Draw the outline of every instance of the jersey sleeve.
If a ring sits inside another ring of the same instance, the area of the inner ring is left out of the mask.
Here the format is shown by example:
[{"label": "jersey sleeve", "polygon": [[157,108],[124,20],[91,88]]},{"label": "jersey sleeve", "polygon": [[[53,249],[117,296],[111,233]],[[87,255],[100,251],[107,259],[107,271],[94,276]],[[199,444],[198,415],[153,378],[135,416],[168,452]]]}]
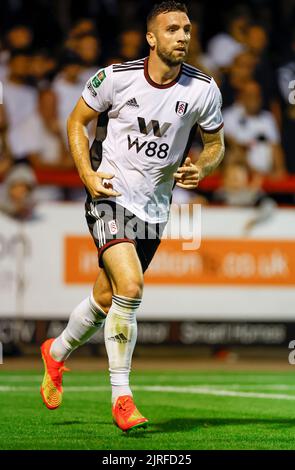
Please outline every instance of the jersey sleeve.
[{"label": "jersey sleeve", "polygon": [[205,92],[204,97],[197,121],[202,130],[209,133],[213,133],[219,131],[223,126],[223,120],[221,111],[222,101],[222,97],[220,91],[213,78],[212,78],[206,94]]},{"label": "jersey sleeve", "polygon": [[82,93],[82,96],[87,105],[93,109],[98,112],[103,112],[111,106],[113,101],[113,77],[112,66],[108,66],[107,68],[101,69],[87,81],[87,82]]}]

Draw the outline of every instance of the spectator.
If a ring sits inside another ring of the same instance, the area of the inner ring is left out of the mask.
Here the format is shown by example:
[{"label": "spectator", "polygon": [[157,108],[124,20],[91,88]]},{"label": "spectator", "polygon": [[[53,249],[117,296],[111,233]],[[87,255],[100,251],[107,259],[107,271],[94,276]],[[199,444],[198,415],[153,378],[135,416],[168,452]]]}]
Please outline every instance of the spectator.
[{"label": "spectator", "polygon": [[81,35],[92,34],[96,35],[97,32],[94,20],[90,18],[79,18],[72,26],[69,31],[68,36],[70,39],[77,38],[81,37]]},{"label": "spectator", "polygon": [[23,50],[25,51],[30,49],[32,45],[34,36],[31,28],[25,25],[19,24],[9,29],[5,36],[3,45],[3,49],[0,56],[0,80],[6,79],[8,72],[8,66],[10,55],[10,51],[15,50]]},{"label": "spectator", "polygon": [[68,32],[68,34],[64,46],[64,48],[68,50],[77,51],[79,40],[82,36],[87,35],[92,35],[96,36],[97,34],[96,27],[93,19],[87,18],[79,18],[73,25]]},{"label": "spectator", "polygon": [[225,134],[228,141],[231,146],[237,146],[244,150],[245,156],[245,160],[252,170],[263,175],[267,175],[275,177],[281,177],[285,172],[285,168],[282,148],[280,142],[279,132],[274,118],[270,112],[262,110],[261,106],[262,104],[261,89],[258,83],[254,81],[250,81],[245,84],[242,90],[238,101],[224,111]]},{"label": "spectator", "polygon": [[244,52],[237,55],[234,60],[228,71],[224,76],[221,86],[221,90],[223,102],[223,106],[227,107],[231,105],[235,102],[241,91],[245,83],[254,78],[255,62],[253,55],[249,52]]},{"label": "spectator", "polygon": [[[27,81],[30,74],[34,72],[30,66],[33,63],[32,56],[22,51],[17,51],[12,54],[10,61],[10,72],[9,79],[4,85],[4,104],[7,114],[8,126],[8,141],[12,156],[15,162],[26,162],[32,164],[36,167],[45,169],[49,167],[61,168],[73,164],[67,152],[63,143],[62,136],[56,115],[53,120],[55,103],[52,103],[53,96],[50,90],[42,90],[39,95],[37,91],[34,87],[27,85]],[[52,187],[43,187],[38,190],[40,199],[60,199],[62,196],[60,189]]]},{"label": "spectator", "polygon": [[256,212],[247,222],[244,227],[245,235],[259,223],[264,222],[270,218],[273,214],[276,206],[275,202],[264,193],[261,189],[261,178],[254,177],[250,182],[250,172],[248,166],[244,163],[235,162],[226,166],[223,173],[223,178],[221,187],[213,193],[213,199],[215,202],[231,206],[246,207],[252,207],[256,208]]},{"label": "spectator", "polygon": [[[83,64],[80,56],[72,51],[65,51],[62,60],[60,72],[53,82],[52,90],[55,98],[56,108],[56,114],[58,122],[58,128],[57,133],[61,133],[64,148],[68,151],[67,134],[67,119],[81,95],[85,82],[82,82],[81,77],[81,73],[83,69]],[[70,200],[85,200],[85,190],[78,188],[70,188],[67,192],[66,198]],[[93,121],[88,128],[90,145],[91,145],[95,135],[95,122]],[[73,162],[71,158],[65,157],[64,161],[66,164],[73,165]]]},{"label": "spectator", "polygon": [[63,138],[64,144],[67,148],[67,135],[66,122],[73,108],[81,95],[84,84],[81,80],[81,73],[83,69],[83,64],[81,59],[77,54],[72,51],[65,51],[62,58],[60,72],[53,81],[52,89],[55,95],[56,99],[57,113],[56,113]]},{"label": "spectator", "polygon": [[100,39],[96,36],[92,34],[88,34],[83,36],[78,40],[77,47],[76,51],[80,57],[82,61],[83,69],[81,75],[81,81],[85,83],[91,76],[95,74],[100,67],[99,63],[101,52],[101,44]]},{"label": "spectator", "polygon": [[54,56],[46,49],[40,49],[33,52],[32,59],[30,69],[30,76],[33,84],[41,91],[49,88],[52,81],[56,72],[57,62]]},{"label": "spectator", "polygon": [[[73,167],[73,161],[64,143],[63,138],[56,114],[56,107],[55,94],[49,89],[41,90],[39,97],[39,109],[40,113],[34,123],[34,132],[36,135],[36,144],[35,151],[30,153],[28,158],[34,169],[51,170],[60,170]],[[35,190],[38,200],[60,200],[64,198],[63,189],[52,185],[43,185]]]},{"label": "spectator", "polygon": [[9,63],[9,74],[7,80],[4,81],[3,91],[3,97],[4,107],[7,118],[8,127],[7,138],[7,142],[11,151],[12,156],[15,161],[27,160],[30,153],[36,151],[36,135],[33,130],[34,128],[34,122],[38,113],[37,109],[38,101],[37,90],[27,84],[30,66],[31,57],[28,52],[22,51],[14,51],[11,55]]},{"label": "spectator", "polygon": [[18,220],[27,220],[32,218],[36,201],[34,196],[34,192],[36,185],[36,179],[33,170],[26,165],[21,164],[14,167],[11,170],[8,174],[4,182],[0,199],[0,210],[6,214]]},{"label": "spectator", "polygon": [[12,50],[23,50],[25,51],[31,48],[33,41],[33,31],[27,26],[19,24],[9,29],[5,36],[3,44],[3,48],[0,55],[0,80],[5,80],[8,74],[10,54]]},{"label": "spectator", "polygon": [[[58,120],[57,111],[57,100],[56,96],[50,87],[53,74],[56,68],[56,60],[45,50],[39,50],[34,54],[31,66],[31,77],[33,81],[39,89],[38,106],[38,115],[34,121],[34,132],[36,136],[36,146],[34,151],[29,154],[29,159],[34,168],[43,169],[55,169],[59,170],[73,166],[73,162],[66,147]],[[63,198],[63,193],[61,187],[43,186],[37,188],[38,200],[59,200]]]},{"label": "spectator", "polygon": [[24,24],[19,24],[14,26],[7,32],[6,37],[6,45],[9,50],[17,49],[22,50],[26,50],[31,48],[33,43],[34,36],[33,31],[30,27]]},{"label": "spectator", "polygon": [[132,27],[121,32],[119,40],[119,56],[123,58],[123,61],[130,61],[135,60],[141,57],[142,53],[143,45],[144,44],[143,29],[139,27]]},{"label": "spectator", "polygon": [[208,44],[208,53],[212,61],[217,68],[225,69],[231,65],[236,56],[245,50],[244,45],[246,41],[247,28],[248,28],[250,16],[247,7],[239,5],[227,16],[227,33],[223,32],[218,34],[211,39]]},{"label": "spectator", "polygon": [[249,51],[253,56],[255,61],[254,78],[260,85],[261,87],[263,102],[263,108],[271,111],[277,119],[279,125],[281,122],[281,117],[277,89],[275,82],[275,77],[273,68],[268,50],[269,37],[264,27],[258,24],[252,24],[247,30],[246,44]]}]

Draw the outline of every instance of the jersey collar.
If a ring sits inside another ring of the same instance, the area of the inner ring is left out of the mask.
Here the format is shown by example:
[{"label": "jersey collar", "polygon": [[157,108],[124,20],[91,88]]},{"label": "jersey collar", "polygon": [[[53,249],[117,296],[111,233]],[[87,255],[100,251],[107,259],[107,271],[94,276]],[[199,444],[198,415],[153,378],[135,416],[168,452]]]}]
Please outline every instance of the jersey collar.
[{"label": "jersey collar", "polygon": [[177,76],[174,80],[166,84],[162,84],[162,85],[155,82],[152,79],[149,75],[148,70],[148,57],[146,57],[144,61],[144,74],[145,78],[150,85],[156,88],[163,89],[169,88],[176,84],[179,80],[182,72],[182,64],[178,75]]}]

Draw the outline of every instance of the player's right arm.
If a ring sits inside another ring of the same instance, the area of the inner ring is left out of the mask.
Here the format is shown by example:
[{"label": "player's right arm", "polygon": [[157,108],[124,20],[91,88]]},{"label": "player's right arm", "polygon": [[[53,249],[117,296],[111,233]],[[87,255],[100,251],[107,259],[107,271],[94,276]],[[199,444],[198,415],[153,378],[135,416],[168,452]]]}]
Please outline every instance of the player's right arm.
[{"label": "player's right arm", "polygon": [[111,189],[106,188],[103,183],[103,179],[112,179],[114,175],[101,172],[96,172],[92,170],[90,159],[88,134],[86,126],[93,120],[98,118],[99,113],[86,104],[83,98],[80,98],[68,119],[67,124],[68,137],[71,155],[72,155],[80,177],[90,194],[92,198],[114,196],[118,196],[121,194]]}]

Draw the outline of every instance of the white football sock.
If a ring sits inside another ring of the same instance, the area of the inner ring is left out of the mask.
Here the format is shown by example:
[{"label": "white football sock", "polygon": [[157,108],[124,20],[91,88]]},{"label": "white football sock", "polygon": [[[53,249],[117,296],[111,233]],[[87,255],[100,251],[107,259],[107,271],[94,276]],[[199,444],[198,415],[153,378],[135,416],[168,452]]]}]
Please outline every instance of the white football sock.
[{"label": "white football sock", "polygon": [[112,388],[112,402],[114,403],[118,396],[127,395],[132,395],[129,385],[129,378],[132,356],[137,337],[137,330],[136,313],[141,303],[141,299],[135,299],[117,295],[113,295],[113,299],[111,308],[107,316],[104,333],[106,349],[108,353],[110,377]]},{"label": "white football sock", "polygon": [[92,293],[91,295],[82,301],[73,311],[70,316],[69,321],[65,329],[60,336],[55,339],[51,346],[50,353],[54,360],[59,361],[65,361],[72,352],[91,338],[98,329],[102,327],[105,321],[106,315],[102,308],[96,303]]}]

